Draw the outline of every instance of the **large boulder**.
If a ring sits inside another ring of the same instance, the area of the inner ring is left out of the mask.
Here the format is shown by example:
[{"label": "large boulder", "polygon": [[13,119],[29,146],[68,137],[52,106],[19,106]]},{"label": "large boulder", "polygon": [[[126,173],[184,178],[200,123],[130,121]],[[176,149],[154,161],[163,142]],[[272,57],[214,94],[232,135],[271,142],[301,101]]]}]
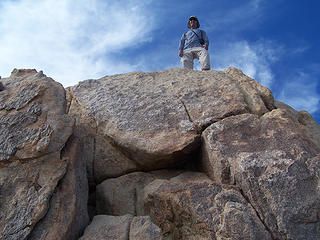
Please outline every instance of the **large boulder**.
[{"label": "large boulder", "polygon": [[[65,148],[66,143],[73,131],[74,119],[66,114],[66,103],[65,91],[62,85],[47,77],[43,73],[32,70],[19,70],[15,69],[9,78],[1,79],[5,89],[0,93],[0,239],[41,239],[56,239],[63,236],[76,240],[86,224],[86,201],[87,189],[84,185],[82,190],[78,190],[79,184],[86,183],[85,169],[79,156],[70,154],[70,148]],[[82,197],[81,204],[72,204],[76,197]],[[82,180],[77,184],[75,179],[80,176]],[[66,149],[66,154],[62,153],[62,149]],[[81,209],[74,209],[75,205]],[[78,210],[84,214],[80,216]],[[58,234],[53,237],[53,233]]]},{"label": "large boulder", "polygon": [[241,71],[231,68],[225,71],[213,71],[201,72],[182,69],[172,69],[164,71],[145,73],[141,72],[109,76],[96,80],[89,80],[81,82],[68,90],[70,95],[70,105],[69,114],[77,119],[75,134],[85,142],[89,142],[87,150],[84,154],[89,161],[88,170],[90,181],[98,183],[107,178],[120,176],[129,172],[140,170],[147,171],[176,166],[186,161],[192,152],[200,146],[200,135],[202,130],[212,123],[225,117],[248,112],[261,115],[273,108],[273,98],[270,91],[244,75]]},{"label": "large boulder", "polygon": [[320,195],[319,188],[319,180],[320,171],[318,167],[320,148],[305,132],[300,123],[283,109],[277,109],[265,114],[261,118],[251,114],[244,114],[227,118],[215,123],[203,132],[202,167],[212,179],[220,183],[238,185],[244,194],[272,234],[275,239],[320,239],[319,224]]}]

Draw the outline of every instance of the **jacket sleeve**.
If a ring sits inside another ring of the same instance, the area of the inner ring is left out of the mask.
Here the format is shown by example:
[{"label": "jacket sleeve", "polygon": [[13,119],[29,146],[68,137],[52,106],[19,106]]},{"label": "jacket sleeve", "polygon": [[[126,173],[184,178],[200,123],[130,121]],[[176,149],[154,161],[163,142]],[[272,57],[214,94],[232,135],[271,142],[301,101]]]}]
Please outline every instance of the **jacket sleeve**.
[{"label": "jacket sleeve", "polygon": [[185,42],[185,34],[183,34],[180,41],[179,46],[179,50],[183,50]]}]

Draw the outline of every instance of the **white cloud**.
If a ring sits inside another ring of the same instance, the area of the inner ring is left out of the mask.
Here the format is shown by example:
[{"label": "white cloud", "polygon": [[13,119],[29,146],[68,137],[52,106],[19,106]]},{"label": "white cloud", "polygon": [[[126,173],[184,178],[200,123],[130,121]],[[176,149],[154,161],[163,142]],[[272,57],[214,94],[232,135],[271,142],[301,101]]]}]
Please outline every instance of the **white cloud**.
[{"label": "white cloud", "polygon": [[313,79],[312,75],[302,72],[294,74],[290,75],[290,81],[287,81],[283,87],[277,99],[289,105],[297,110],[305,110],[312,114],[320,110],[320,96],[317,92],[317,80]]},{"label": "white cloud", "polygon": [[135,68],[129,64],[114,60],[113,53],[150,40],[148,33],[153,29],[153,19],[147,10],[147,3],[139,1],[104,1],[94,0],[90,1],[82,0],[77,1],[67,0],[62,1],[50,0],[37,1],[33,0],[22,0],[20,1],[5,1],[1,3],[0,28],[2,32],[0,36],[0,75],[8,76],[13,68],[35,68],[54,78],[65,86],[73,85],[84,79],[100,77],[106,74],[111,74],[129,71]]},{"label": "white cloud", "polygon": [[258,81],[264,86],[270,88],[272,84],[273,80],[273,74],[271,68],[271,64],[277,61],[276,54],[281,54],[281,48],[275,48],[273,43],[265,41],[261,41],[257,43],[250,45],[247,41],[231,42],[216,52],[211,52],[211,57],[213,64],[213,68],[218,69],[223,69],[227,67],[233,66],[238,68],[242,70],[245,74]]}]

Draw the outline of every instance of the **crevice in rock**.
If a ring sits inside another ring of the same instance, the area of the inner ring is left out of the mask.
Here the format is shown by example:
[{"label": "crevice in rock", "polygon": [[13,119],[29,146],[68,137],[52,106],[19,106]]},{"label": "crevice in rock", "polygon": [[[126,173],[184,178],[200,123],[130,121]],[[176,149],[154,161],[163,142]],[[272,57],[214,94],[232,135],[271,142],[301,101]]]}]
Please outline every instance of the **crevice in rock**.
[{"label": "crevice in rock", "polygon": [[271,237],[273,240],[277,240],[278,239],[274,237],[272,232],[271,230],[263,220],[259,213],[251,202],[250,200],[245,194],[241,187],[235,182],[236,186],[238,186],[239,192],[247,202],[254,210],[261,223],[263,224],[266,230],[267,231],[269,232]]},{"label": "crevice in rock", "polygon": [[65,89],[65,104],[66,114],[70,115],[69,114],[70,108],[73,100],[74,102],[75,100],[75,98],[71,90],[71,87],[69,87]]},{"label": "crevice in rock", "polygon": [[272,103],[269,103],[268,98],[267,100],[266,96],[264,96],[260,94],[261,95],[259,95],[263,102],[267,110],[271,111],[277,108],[276,107],[274,104],[274,100]]},{"label": "crevice in rock", "polygon": [[220,118],[216,118],[211,120],[211,121],[206,124],[202,126],[200,133],[201,134],[208,128],[213,124],[223,120],[230,117],[235,117],[243,114],[250,113],[246,111],[242,111],[240,108],[239,110],[233,111],[228,113],[224,115]]},{"label": "crevice in rock", "polygon": [[6,90],[5,89],[5,88],[3,84],[2,83],[1,81],[0,83],[0,91]]},{"label": "crevice in rock", "polygon": [[131,224],[133,220],[134,216],[130,219],[130,220],[128,224],[127,230],[127,234],[126,239],[129,240],[130,240],[130,234],[131,228]]},{"label": "crevice in rock", "polygon": [[134,216],[137,216],[137,211],[138,205],[137,207],[138,199],[137,200],[138,196],[136,195],[138,195],[137,190],[135,187],[134,192],[133,201],[134,201],[133,205],[135,206],[134,211]]},{"label": "crevice in rock", "polygon": [[182,166],[182,170],[189,171],[193,171],[202,172],[201,170],[200,161],[202,156],[201,145],[201,141],[200,139],[200,143],[198,147],[192,152],[188,155],[188,158],[184,165]]},{"label": "crevice in rock", "polygon": [[199,129],[197,125],[193,120],[190,114],[186,105],[182,99],[180,99],[180,101],[182,104],[188,117],[189,121],[193,123],[195,127],[198,134],[200,134],[201,130],[202,129]]}]

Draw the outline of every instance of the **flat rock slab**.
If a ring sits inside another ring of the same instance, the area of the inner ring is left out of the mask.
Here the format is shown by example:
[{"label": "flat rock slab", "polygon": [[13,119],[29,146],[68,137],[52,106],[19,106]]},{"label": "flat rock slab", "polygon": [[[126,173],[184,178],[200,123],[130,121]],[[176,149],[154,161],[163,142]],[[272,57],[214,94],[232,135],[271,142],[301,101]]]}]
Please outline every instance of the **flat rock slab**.
[{"label": "flat rock slab", "polygon": [[[212,71],[202,72],[179,69],[172,69],[164,71],[145,73],[141,72],[109,76],[96,80],[90,80],[84,81],[69,89],[71,102],[69,114],[77,117],[77,127],[79,135],[87,136],[89,132],[96,133],[100,142],[104,139],[110,147],[104,147],[105,151],[113,147],[122,153],[124,161],[118,162],[112,157],[102,157],[109,154],[87,152],[88,158],[94,159],[92,164],[98,173],[101,168],[95,168],[96,165],[111,166],[118,172],[99,173],[94,178],[99,182],[107,177],[115,177],[134,170],[151,170],[175,166],[183,162],[187,156],[199,146],[199,140],[201,131],[212,123],[225,117],[248,112],[261,115],[273,108],[273,98],[271,92],[246,76],[241,71],[234,69],[228,69],[224,71]],[[96,141],[97,148],[102,149]]]}]

